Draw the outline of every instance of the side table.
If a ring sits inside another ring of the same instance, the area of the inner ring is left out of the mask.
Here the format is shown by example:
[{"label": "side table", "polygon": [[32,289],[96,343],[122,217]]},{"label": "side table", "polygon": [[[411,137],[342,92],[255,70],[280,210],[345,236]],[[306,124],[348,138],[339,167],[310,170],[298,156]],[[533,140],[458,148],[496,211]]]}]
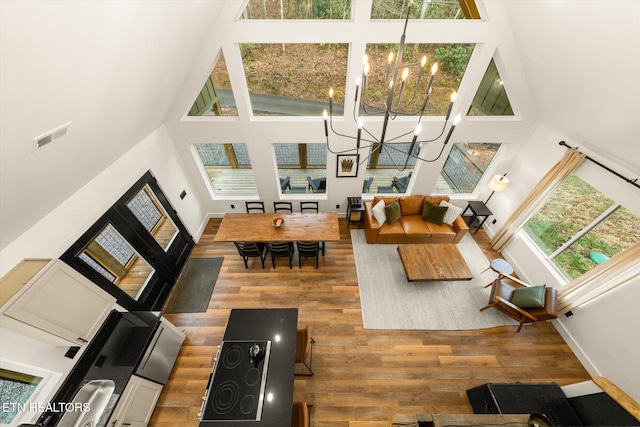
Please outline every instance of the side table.
[{"label": "side table", "polygon": [[[469,201],[467,206],[462,213],[463,218],[468,209],[471,209],[472,214],[471,218],[468,224],[471,227],[473,223],[477,220],[479,223],[474,234],[476,234],[482,226],[489,216],[494,215],[487,207],[484,202],[480,201]],[[483,219],[480,221],[481,217]]]},{"label": "side table", "polygon": [[[361,198],[357,197],[349,197],[347,204],[347,216],[346,214],[347,222],[347,227],[350,228],[350,223],[357,223],[359,228],[361,228],[362,221],[363,217],[363,213],[365,209],[364,207],[364,203]],[[360,204],[358,205],[351,203],[351,200],[359,200]]]}]

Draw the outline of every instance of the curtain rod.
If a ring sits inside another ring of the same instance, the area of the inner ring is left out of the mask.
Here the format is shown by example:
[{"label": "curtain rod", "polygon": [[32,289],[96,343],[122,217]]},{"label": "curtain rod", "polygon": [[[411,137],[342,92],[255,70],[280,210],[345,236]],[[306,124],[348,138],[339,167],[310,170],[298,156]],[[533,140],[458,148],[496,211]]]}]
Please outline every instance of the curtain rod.
[{"label": "curtain rod", "polygon": [[[596,160],[588,156],[585,156],[586,158],[587,159],[608,171],[632,185],[640,189],[640,185],[637,183],[638,179],[637,178],[633,180],[629,179],[617,172]],[[570,146],[564,141],[561,141],[560,140],[559,145],[564,146],[568,148],[574,148]]]}]

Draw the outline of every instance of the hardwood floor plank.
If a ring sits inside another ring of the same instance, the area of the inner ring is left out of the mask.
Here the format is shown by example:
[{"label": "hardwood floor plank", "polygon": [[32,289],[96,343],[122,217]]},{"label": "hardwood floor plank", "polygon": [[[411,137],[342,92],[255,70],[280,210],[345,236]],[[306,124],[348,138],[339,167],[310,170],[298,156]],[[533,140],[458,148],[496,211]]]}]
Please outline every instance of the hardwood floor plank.
[{"label": "hardwood floor plank", "polygon": [[[167,318],[188,335],[170,379],[164,389],[150,424],[155,427],[198,427],[197,419],[216,347],[221,342],[231,308],[294,307],[299,308],[299,325],[310,324],[315,342],[313,349],[313,377],[295,377],[293,398],[311,403],[311,426],[316,427],[386,427],[389,415],[395,413],[473,413],[465,393],[467,389],[489,382],[525,382],[554,381],[562,385],[583,381],[591,378],[551,323],[542,322],[526,327],[518,334],[513,326],[467,331],[368,330],[363,328],[356,272],[350,237],[345,220],[340,220],[341,241],[328,243],[317,270],[311,264],[298,268],[296,255],[292,270],[283,261],[273,269],[269,259],[263,270],[258,260],[251,260],[247,270],[233,244],[212,242],[221,219],[211,219],[190,257],[224,257],[224,261],[206,313],[168,314]],[[483,230],[472,235],[489,259],[501,257],[490,246]]]}]

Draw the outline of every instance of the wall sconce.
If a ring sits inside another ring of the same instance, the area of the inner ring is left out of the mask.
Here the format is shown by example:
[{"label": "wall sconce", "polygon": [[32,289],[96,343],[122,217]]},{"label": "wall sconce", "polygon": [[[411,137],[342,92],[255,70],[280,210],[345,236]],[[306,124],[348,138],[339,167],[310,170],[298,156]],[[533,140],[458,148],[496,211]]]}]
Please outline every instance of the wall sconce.
[{"label": "wall sconce", "polygon": [[485,203],[486,204],[495,192],[500,192],[504,190],[510,182],[508,178],[506,178],[506,172],[503,176],[498,175],[494,176],[488,184],[488,188],[492,190],[492,192],[488,198]]}]

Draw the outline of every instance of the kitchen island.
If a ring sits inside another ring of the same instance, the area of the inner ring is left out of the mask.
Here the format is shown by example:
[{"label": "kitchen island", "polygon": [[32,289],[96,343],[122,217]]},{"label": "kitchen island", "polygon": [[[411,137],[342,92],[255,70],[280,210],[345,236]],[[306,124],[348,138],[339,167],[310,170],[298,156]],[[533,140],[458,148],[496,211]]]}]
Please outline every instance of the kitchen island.
[{"label": "kitchen island", "polygon": [[[237,426],[281,427],[290,423],[292,410],[297,322],[298,311],[295,307],[284,309],[232,309],[223,340],[222,351],[216,357],[212,374],[209,381],[201,416],[200,427]],[[258,378],[257,369],[264,380],[261,387],[247,387],[254,384],[252,378]],[[257,351],[253,359],[246,349],[255,347]]]}]

